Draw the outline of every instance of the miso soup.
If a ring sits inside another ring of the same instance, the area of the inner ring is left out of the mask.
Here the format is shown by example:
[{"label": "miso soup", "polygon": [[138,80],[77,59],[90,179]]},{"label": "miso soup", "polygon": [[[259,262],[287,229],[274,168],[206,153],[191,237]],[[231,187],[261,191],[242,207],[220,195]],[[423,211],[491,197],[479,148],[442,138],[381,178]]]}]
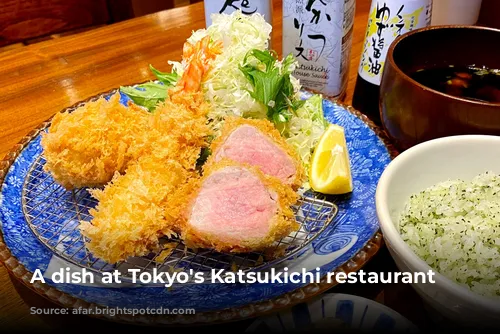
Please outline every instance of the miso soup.
[{"label": "miso soup", "polygon": [[447,94],[467,99],[485,102],[496,103],[500,103],[500,69],[495,69],[479,68],[471,66],[463,67],[447,66],[432,68],[420,69],[410,74],[412,78],[421,84],[430,88],[441,92]]}]

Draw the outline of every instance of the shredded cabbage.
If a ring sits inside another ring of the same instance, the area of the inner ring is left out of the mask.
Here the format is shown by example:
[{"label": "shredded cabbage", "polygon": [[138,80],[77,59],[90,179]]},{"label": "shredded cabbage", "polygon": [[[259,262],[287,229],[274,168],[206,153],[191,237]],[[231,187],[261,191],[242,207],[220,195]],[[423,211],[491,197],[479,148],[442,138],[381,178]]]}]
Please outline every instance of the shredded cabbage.
[{"label": "shredded cabbage", "polygon": [[292,118],[279,129],[282,134],[288,143],[295,148],[303,162],[304,166],[308,169],[312,153],[321,136],[328,126],[328,122],[324,117],[322,104],[323,100],[321,95],[317,94],[307,99],[304,105],[296,111]]},{"label": "shredded cabbage", "polygon": [[[223,53],[218,55],[212,64],[212,68],[205,78],[202,87],[205,98],[209,103],[211,108],[208,117],[215,136],[219,135],[223,120],[227,116],[231,115],[254,118],[268,118],[268,107],[255,98],[260,92],[253,92],[254,88],[249,79],[241,69],[250,64],[244,64],[247,54],[252,50],[267,51],[272,28],[261,14],[246,15],[239,11],[235,11],[230,14],[212,14],[212,23],[208,28],[194,31],[187,41],[193,44],[208,35],[215,41],[223,41]],[[320,137],[326,129],[328,122],[323,118],[322,95],[313,95],[284,122],[274,122],[276,126],[289,144],[295,148],[300,156],[305,167],[308,168],[312,152]],[[297,62],[290,62],[290,57],[286,57],[280,61],[276,61],[275,66],[290,73],[294,70]],[[290,82],[294,89],[290,97],[291,101],[300,99],[301,84],[298,79],[290,75]],[[184,69],[184,63],[169,61],[176,73],[181,76]]]},{"label": "shredded cabbage", "polygon": [[[223,44],[223,51],[212,64],[213,68],[208,74],[202,86],[206,100],[210,103],[211,107],[208,117],[216,134],[222,124],[222,119],[228,115],[259,118],[266,116],[266,107],[251,97],[249,90],[253,87],[239,68],[248,52],[253,49],[267,50],[272,27],[261,14],[246,15],[237,10],[230,14],[212,14],[212,23],[208,28],[195,31],[188,40],[191,43],[195,43],[208,34],[214,40],[221,40]],[[177,63],[172,63],[178,74],[182,66]]]}]

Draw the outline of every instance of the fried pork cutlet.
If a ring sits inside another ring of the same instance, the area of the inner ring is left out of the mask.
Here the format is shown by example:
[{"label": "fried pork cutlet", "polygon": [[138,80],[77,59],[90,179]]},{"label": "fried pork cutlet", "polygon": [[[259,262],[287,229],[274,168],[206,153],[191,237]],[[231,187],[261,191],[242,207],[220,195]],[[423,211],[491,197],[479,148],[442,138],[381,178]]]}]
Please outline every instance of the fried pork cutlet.
[{"label": "fried pork cutlet", "polygon": [[149,113],[139,108],[128,108],[120,104],[120,94],[116,93],[110,97],[109,101],[103,98],[88,103],[71,112],[59,113],[54,116],[47,133],[43,133],[41,143],[46,161],[45,170],[50,173],[57,182],[68,189],[84,187],[96,187],[103,186],[111,180],[115,172],[124,173],[130,161],[135,161],[141,153],[140,152],[142,134],[150,117]]},{"label": "fried pork cutlet", "polygon": [[90,240],[86,245],[93,255],[110,263],[115,263],[133,256],[142,256],[159,249],[159,238],[165,236],[169,237],[181,231],[177,224],[181,207],[179,203],[184,200],[180,191],[189,178],[196,176],[196,162],[200,155],[201,148],[207,145],[206,139],[208,132],[206,116],[207,108],[199,95],[180,94],[175,97],[175,103],[170,100],[159,106],[151,117],[149,126],[145,136],[149,146],[144,149],[144,154],[137,162],[130,165],[125,174],[116,174],[111,183],[102,190],[93,190],[92,194],[98,201],[97,207],[90,212],[93,217],[91,222],[82,221],[80,225],[81,233]]},{"label": "fried pork cutlet", "polygon": [[232,161],[227,159],[222,160],[207,167],[202,178],[197,180],[192,180],[188,186],[193,189],[185,211],[181,237],[189,248],[208,248],[223,252],[245,252],[263,250],[272,246],[275,242],[291,233],[299,227],[295,219],[291,206],[298,200],[298,196],[291,186],[284,184],[277,178],[264,174],[257,167]]},{"label": "fried pork cutlet", "polygon": [[292,185],[294,189],[299,188],[303,182],[304,172],[302,163],[295,151],[281,136],[279,132],[272,123],[267,120],[246,119],[237,117],[229,117],[225,121],[221,131],[221,135],[211,143],[210,149],[212,153],[207,162],[208,166],[213,163],[225,158],[240,162],[258,166],[264,173],[278,178],[284,183]]}]

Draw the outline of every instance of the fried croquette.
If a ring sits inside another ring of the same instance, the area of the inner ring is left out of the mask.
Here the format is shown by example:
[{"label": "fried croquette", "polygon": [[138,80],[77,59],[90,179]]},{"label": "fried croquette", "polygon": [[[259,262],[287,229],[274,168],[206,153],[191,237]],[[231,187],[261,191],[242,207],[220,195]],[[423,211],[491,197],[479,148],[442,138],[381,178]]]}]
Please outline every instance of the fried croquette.
[{"label": "fried croquette", "polygon": [[42,134],[41,144],[46,162],[44,169],[50,173],[57,183],[69,190],[84,187],[99,187],[108,183],[116,172],[124,173],[130,161],[136,161],[140,152],[140,148],[144,143],[140,140],[150,117],[149,113],[139,108],[131,109],[120,104],[120,94],[116,93],[110,97],[109,102],[104,98],[100,98],[96,101],[87,103],[72,112],[59,113],[55,115],[47,132]]},{"label": "fried croquette", "polygon": [[147,156],[130,166],[124,175],[116,173],[112,181],[102,190],[98,189],[90,190],[92,196],[98,200],[98,204],[95,209],[91,209],[90,213],[93,217],[92,222],[80,221],[80,231],[88,240],[86,247],[93,255],[109,263],[115,263],[126,259],[130,256],[143,256],[159,249],[159,237],[175,235],[169,220],[168,205],[165,205],[169,196],[175,193],[176,188],[188,178],[188,172],[177,162],[173,160],[158,160],[151,156]]}]

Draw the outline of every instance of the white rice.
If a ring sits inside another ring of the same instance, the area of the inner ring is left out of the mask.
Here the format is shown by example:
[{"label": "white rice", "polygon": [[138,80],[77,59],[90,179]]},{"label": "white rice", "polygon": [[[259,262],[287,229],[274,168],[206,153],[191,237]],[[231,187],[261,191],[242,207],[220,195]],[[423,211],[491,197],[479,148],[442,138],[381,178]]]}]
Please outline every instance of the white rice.
[{"label": "white rice", "polygon": [[485,172],[469,181],[453,180],[440,183],[410,197],[401,215],[398,227],[403,238],[415,252],[436,271],[481,295],[493,297],[500,297],[500,176],[490,172]]}]

